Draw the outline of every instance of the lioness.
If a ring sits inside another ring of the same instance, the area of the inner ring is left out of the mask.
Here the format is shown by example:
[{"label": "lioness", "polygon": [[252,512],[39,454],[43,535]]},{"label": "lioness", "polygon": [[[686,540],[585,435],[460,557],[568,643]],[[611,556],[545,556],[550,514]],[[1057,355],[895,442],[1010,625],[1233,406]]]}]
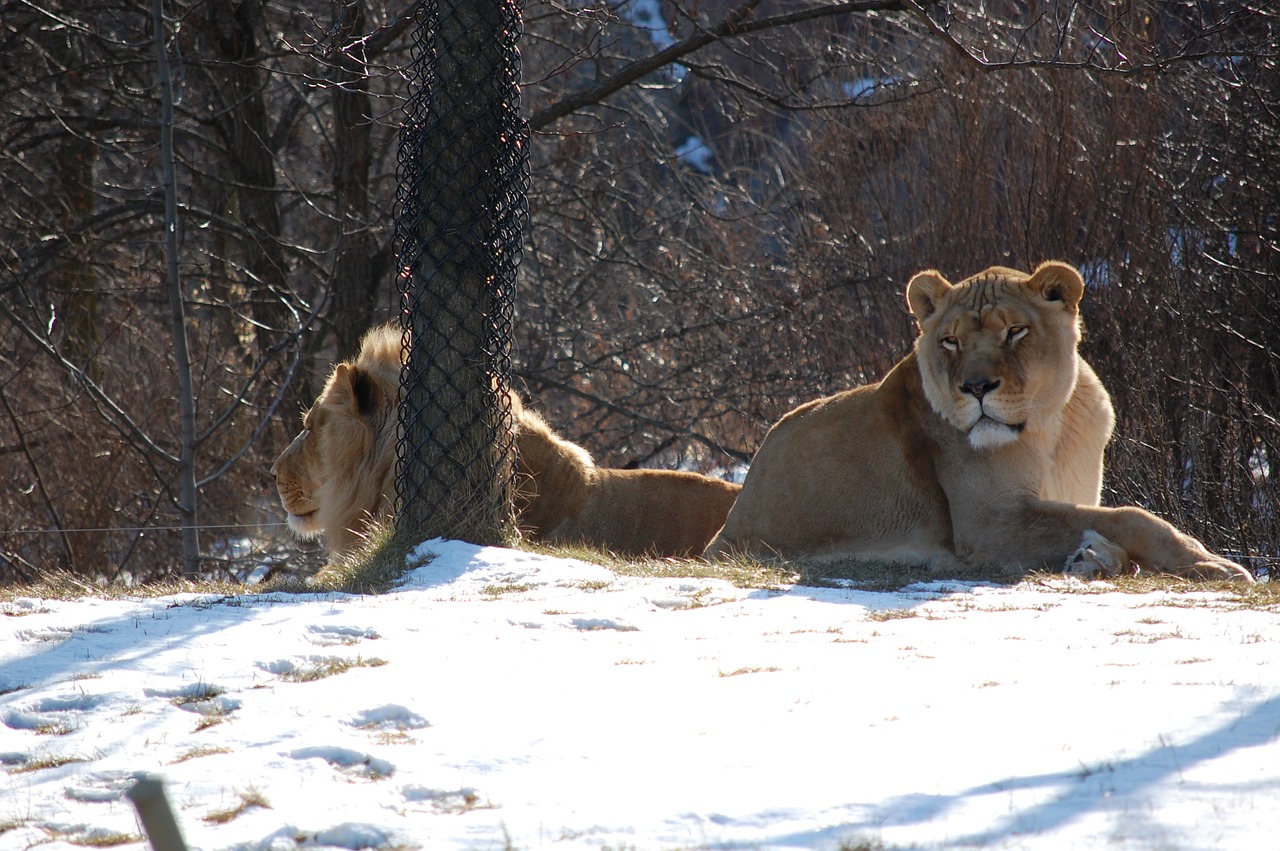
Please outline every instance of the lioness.
[{"label": "lioness", "polygon": [[517,456],[515,502],[519,526],[531,539],[559,543],[587,543],[621,554],[687,557],[699,555],[722,525],[742,486],[692,472],[640,469],[611,469],[596,466],[587,451],[555,434],[540,416],[514,401]]},{"label": "lioness", "polygon": [[[526,408],[511,394],[516,450],[516,486],[514,496],[517,526],[531,539],[590,544],[627,555],[697,556],[722,524],[740,486],[692,473],[639,470],[611,470],[595,466],[586,450],[556,435],[538,414]],[[397,414],[403,348],[401,331],[384,325],[366,333],[356,359],[337,364],[314,405],[304,414],[303,429],[270,468],[291,529],[302,539],[322,537],[332,562],[356,550],[371,523],[391,517],[394,511]]]},{"label": "lioness", "polygon": [[730,554],[857,558],[928,563],[937,568],[966,564],[1003,566],[1018,573],[1041,568],[1113,575],[1132,562],[1141,568],[1202,577],[1253,579],[1244,568],[1207,550],[1200,542],[1139,507],[1099,508],[1103,450],[1115,421],[1110,399],[1093,370],[1077,354],[1083,281],[1077,270],[1061,262],[1046,262],[1030,274],[997,266],[953,285],[935,271],[920,272],[907,284],[906,301],[920,328],[915,347],[881,382],[801,405],[772,427],[754,459],[741,492],[723,528],[705,551],[708,558]]}]

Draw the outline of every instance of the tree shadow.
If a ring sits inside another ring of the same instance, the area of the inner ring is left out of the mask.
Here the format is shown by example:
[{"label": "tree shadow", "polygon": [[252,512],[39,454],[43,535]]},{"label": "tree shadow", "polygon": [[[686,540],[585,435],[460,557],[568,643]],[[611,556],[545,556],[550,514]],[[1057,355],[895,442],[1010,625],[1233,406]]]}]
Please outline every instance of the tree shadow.
[{"label": "tree shadow", "polygon": [[[909,794],[878,803],[852,804],[848,806],[874,815],[813,831],[772,837],[767,844],[805,846],[849,836],[878,835],[885,829],[919,826],[945,819],[949,813],[976,799],[1018,791],[1058,790],[1058,794],[1029,806],[1011,808],[983,831],[927,842],[930,848],[960,848],[1001,847],[1011,839],[1050,833],[1096,812],[1123,812],[1143,820],[1150,811],[1150,796],[1145,794],[1163,782],[1230,753],[1273,744],[1280,738],[1280,695],[1244,707],[1240,715],[1183,744],[1157,746],[1138,755],[1064,771],[1005,778],[975,786],[952,795]],[[1253,784],[1243,781],[1230,785],[1235,795],[1243,794]],[[1164,829],[1146,821],[1136,828],[1158,835]],[[1272,797],[1277,783],[1263,781]]]}]

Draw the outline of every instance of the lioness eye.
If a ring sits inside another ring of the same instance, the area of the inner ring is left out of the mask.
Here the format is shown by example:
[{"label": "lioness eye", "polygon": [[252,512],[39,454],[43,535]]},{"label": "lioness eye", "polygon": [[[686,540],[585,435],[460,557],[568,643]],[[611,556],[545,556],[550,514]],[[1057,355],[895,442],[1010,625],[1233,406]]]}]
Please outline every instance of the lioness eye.
[{"label": "lioness eye", "polygon": [[943,347],[950,351],[957,351],[959,348],[959,342],[957,338],[953,336],[948,336],[941,338],[940,342]]},{"label": "lioness eye", "polygon": [[1015,342],[1026,336],[1030,328],[1024,325],[1010,326],[1007,332],[1006,340],[1009,344]]}]

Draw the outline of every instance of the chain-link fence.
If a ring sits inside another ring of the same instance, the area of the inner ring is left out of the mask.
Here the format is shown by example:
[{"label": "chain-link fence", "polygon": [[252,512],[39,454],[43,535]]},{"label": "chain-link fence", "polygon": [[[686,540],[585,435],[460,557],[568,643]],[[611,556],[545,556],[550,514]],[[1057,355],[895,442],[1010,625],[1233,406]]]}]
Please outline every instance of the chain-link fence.
[{"label": "chain-link fence", "polygon": [[510,497],[513,463],[509,385],[513,294],[527,212],[528,130],[520,110],[518,41],[522,28],[521,3],[516,0],[422,0],[416,4],[410,99],[400,142],[397,229],[407,363],[402,376],[397,482],[400,505],[397,527],[401,534],[495,543],[508,542],[514,531]]}]

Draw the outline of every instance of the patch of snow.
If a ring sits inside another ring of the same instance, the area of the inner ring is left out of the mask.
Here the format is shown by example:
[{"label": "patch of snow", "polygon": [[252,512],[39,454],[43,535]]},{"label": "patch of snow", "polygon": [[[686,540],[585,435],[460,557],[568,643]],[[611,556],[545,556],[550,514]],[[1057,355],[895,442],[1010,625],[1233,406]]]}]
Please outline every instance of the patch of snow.
[{"label": "patch of snow", "polygon": [[697,136],[691,135],[675,149],[675,155],[676,159],[703,174],[711,174],[713,171],[714,153],[710,147]]},{"label": "patch of snow", "polygon": [[[190,847],[204,849],[285,849],[726,847],[826,849],[861,842],[925,849],[1262,848],[1274,846],[1274,803],[1280,790],[1280,618],[1208,590],[1118,594],[1106,584],[1060,577],[1012,586],[950,581],[916,583],[894,592],[802,586],[763,592],[705,578],[630,578],[582,561],[434,540],[419,548],[401,585],[385,595],[297,594],[30,602],[0,620],[0,778],[4,847],[68,851],[139,831],[123,793],[137,776],[161,774]],[[383,661],[310,680],[279,675],[316,664],[317,643]],[[266,802],[222,819],[249,790]]]}]

